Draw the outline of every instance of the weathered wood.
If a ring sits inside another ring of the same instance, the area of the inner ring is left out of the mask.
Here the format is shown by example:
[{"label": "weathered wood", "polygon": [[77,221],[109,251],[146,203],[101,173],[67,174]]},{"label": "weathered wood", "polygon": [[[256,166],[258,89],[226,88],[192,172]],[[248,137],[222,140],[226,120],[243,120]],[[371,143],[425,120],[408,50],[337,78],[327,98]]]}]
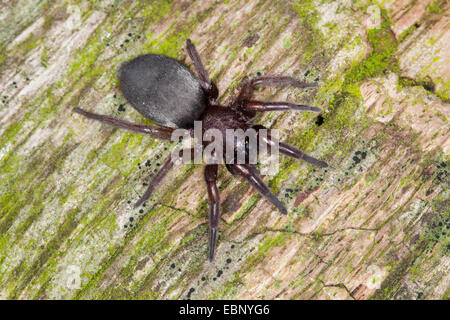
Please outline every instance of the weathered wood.
[{"label": "weathered wood", "polygon": [[[0,6],[0,297],[8,299],[100,299],[123,298],[175,299],[185,298],[314,299],[447,299],[450,291],[449,128],[449,3],[445,1],[384,1],[384,7],[368,1],[150,1],[27,1],[1,1]],[[278,175],[264,178],[286,206],[290,214],[284,216],[239,179],[232,177],[222,168],[219,173],[222,217],[216,260],[211,264],[207,258],[207,198],[202,166],[182,166],[172,171],[145,209],[133,209],[133,204],[145,190],[144,178],[154,171],[173,146],[169,143],[106,126],[72,113],[75,106],[140,123],[149,123],[126,103],[117,88],[116,70],[119,63],[145,53],[161,53],[191,63],[182,49],[187,37],[192,38],[213,80],[217,82],[223,101],[229,97],[230,91],[246,74],[284,74],[321,83],[321,89],[265,89],[258,92],[259,99],[316,105],[324,110],[323,116],[297,112],[273,112],[261,114],[257,121],[263,125],[281,129],[282,139],[331,164],[324,170],[282,156]]]}]

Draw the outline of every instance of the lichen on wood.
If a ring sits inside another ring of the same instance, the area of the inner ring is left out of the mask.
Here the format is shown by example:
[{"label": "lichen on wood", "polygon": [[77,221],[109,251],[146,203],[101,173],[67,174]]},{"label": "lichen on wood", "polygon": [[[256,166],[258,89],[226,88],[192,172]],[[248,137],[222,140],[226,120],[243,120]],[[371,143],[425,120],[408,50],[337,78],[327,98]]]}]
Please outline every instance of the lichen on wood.
[{"label": "lichen on wood", "polygon": [[[0,5],[0,279],[0,298],[10,299],[448,299],[450,290],[449,125],[449,3],[445,1],[268,1],[264,0],[196,1],[103,1],[3,1]],[[141,123],[151,123],[127,104],[117,87],[116,69],[121,62],[149,52],[168,55],[192,66],[182,47],[188,37],[195,43],[212,79],[217,83],[224,102],[244,75],[284,74],[321,84],[318,90],[262,89],[256,94],[264,100],[288,100],[322,107],[322,115],[274,112],[258,116],[258,122],[281,130],[282,139],[331,164],[328,169],[320,169],[282,156],[278,174],[264,179],[290,211],[284,217],[260,196],[222,168],[219,175],[222,215],[216,261],[207,261],[207,198],[201,165],[184,165],[173,170],[145,207],[134,209],[133,204],[145,190],[146,178],[157,169],[174,145],[146,136],[118,130],[80,117],[72,112],[75,106]]]}]

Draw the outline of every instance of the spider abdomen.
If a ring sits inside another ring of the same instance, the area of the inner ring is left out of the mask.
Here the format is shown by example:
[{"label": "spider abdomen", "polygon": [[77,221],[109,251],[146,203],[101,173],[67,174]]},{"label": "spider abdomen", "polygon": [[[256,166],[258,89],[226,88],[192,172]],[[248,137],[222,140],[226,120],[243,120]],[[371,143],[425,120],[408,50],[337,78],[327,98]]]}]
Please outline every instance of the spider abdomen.
[{"label": "spider abdomen", "polygon": [[121,65],[118,74],[120,88],[128,102],[139,112],[146,117],[163,126],[174,128],[191,128],[195,120],[199,118],[206,107],[206,98],[203,90],[198,81],[191,72],[185,65],[178,61],[169,57],[157,54],[149,54],[140,56]]}]

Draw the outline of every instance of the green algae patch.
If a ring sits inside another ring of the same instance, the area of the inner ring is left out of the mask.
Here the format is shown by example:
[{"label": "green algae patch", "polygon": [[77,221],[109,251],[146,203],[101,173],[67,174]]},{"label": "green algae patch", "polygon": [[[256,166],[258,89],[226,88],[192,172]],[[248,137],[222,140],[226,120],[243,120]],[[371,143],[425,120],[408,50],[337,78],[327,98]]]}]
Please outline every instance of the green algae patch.
[{"label": "green algae patch", "polygon": [[432,14],[440,14],[444,13],[444,9],[443,9],[445,6],[446,0],[436,0],[429,4],[425,7],[428,12]]},{"label": "green algae patch", "polygon": [[259,194],[255,194],[257,195],[252,196],[243,206],[239,212],[234,216],[232,221],[238,220],[240,219],[253,209],[256,205],[257,201],[261,199],[262,198]]},{"label": "green algae patch", "polygon": [[[2,177],[12,187],[0,196],[0,204],[5,213],[0,220],[2,230],[17,229],[16,235],[23,235],[45,211],[49,200],[68,207],[74,202],[83,206],[83,213],[65,212],[63,228],[68,232],[51,236],[37,254],[37,260],[26,260],[15,267],[14,272],[2,276],[7,280],[2,288],[12,296],[42,298],[55,297],[56,286],[62,285],[55,279],[62,266],[61,260],[73,259],[79,249],[85,250],[92,259],[86,259],[81,291],[64,290],[63,298],[151,298],[184,297],[190,286],[200,293],[196,277],[205,266],[208,223],[204,222],[208,200],[197,201],[192,212],[169,207],[179,195],[180,188],[198,167],[177,168],[172,183],[166,181],[164,190],[155,196],[156,204],[140,216],[123,204],[122,192],[137,198],[142,188],[134,191],[135,183],[129,179],[142,157],[139,146],[147,139],[139,135],[105,129],[98,136],[101,141],[85,156],[82,170],[64,178],[62,186],[56,186],[59,194],[52,197],[51,188],[61,181],[48,180],[54,172],[57,180],[63,173],[64,163],[79,136],[75,133],[66,135],[61,149],[48,141],[24,158],[16,154],[27,140],[21,137],[40,129],[57,128],[65,120],[55,116],[86,98],[94,105],[96,98],[109,94],[116,84],[113,67],[120,61],[140,53],[157,52],[181,59],[185,58],[182,49],[186,40],[195,29],[202,42],[204,56],[213,55],[215,44],[239,37],[241,24],[234,22],[231,31],[237,31],[233,36],[228,33],[225,15],[230,15],[232,6],[225,8],[225,13],[213,11],[222,4],[215,3],[198,14],[190,14],[186,23],[177,10],[188,10],[200,4],[184,4],[161,1],[137,4],[132,2],[88,3],[77,1],[76,5],[83,9],[83,22],[95,10],[107,11],[107,17],[92,34],[85,47],[71,55],[63,80],[43,91],[26,108],[33,108],[33,124],[24,120],[8,124],[0,139]],[[301,118],[307,125],[305,131],[286,138],[307,152],[316,151],[315,157],[338,163],[340,158],[345,158],[359,140],[358,134],[370,123],[364,114],[359,86],[363,81],[397,69],[393,39],[387,23],[379,30],[368,30],[367,40],[373,50],[361,61],[355,61],[351,67],[331,80],[327,80],[314,101],[327,106],[320,126],[309,115]],[[224,45],[220,56],[228,54],[226,62],[204,61],[216,81],[226,76],[238,57],[248,70],[261,71],[291,67],[284,64],[283,58],[296,59],[311,66],[308,81],[324,76],[328,61],[337,51],[325,50],[324,37],[316,27],[320,18],[317,8],[327,3],[315,1],[296,1],[293,8],[273,2],[258,2],[255,7],[261,17],[248,16],[245,23],[252,26],[251,34],[260,34],[261,42],[249,49],[238,49],[242,41],[235,41],[236,45]],[[308,182],[326,175],[301,162],[284,158],[278,178],[272,178],[270,184],[272,191],[279,191],[286,179],[295,180],[287,183],[291,189],[313,187],[317,185]],[[80,243],[89,231],[118,230],[124,226],[114,225],[116,214],[131,215],[136,219],[133,228],[129,227],[122,243],[109,244],[99,254],[90,246],[83,248]],[[258,238],[263,243],[246,259],[251,269],[284,246],[295,229],[295,222],[289,221],[280,234],[271,232]],[[234,298],[243,287],[242,267],[237,273],[225,275],[213,287],[211,298]],[[53,63],[52,51],[40,47],[43,39],[33,36],[26,40],[18,51],[36,53],[42,64]],[[428,251],[438,247],[446,255],[447,242],[440,227],[429,227],[422,237]],[[180,218],[186,218],[195,229],[184,234],[178,243],[173,241],[167,229]],[[258,66],[263,55],[279,40],[285,50],[271,66]],[[234,218],[243,221],[262,197],[254,191]],[[215,34],[208,36],[196,27],[213,14],[219,14]],[[324,284],[318,280],[306,284],[300,293],[292,292],[297,298],[312,286],[313,296],[319,293]],[[15,240],[13,236],[0,237],[0,263],[6,260],[1,256]],[[285,37],[284,28],[298,18],[301,30]],[[164,19],[176,20],[165,30],[158,30],[158,24]],[[263,120],[268,123],[282,121],[286,117],[273,114]],[[43,29],[53,29],[57,22],[46,16]],[[368,185],[379,179],[375,170],[365,177]],[[230,192],[235,201],[242,199],[241,189],[237,188]],[[309,212],[301,204],[294,214],[300,218]],[[117,48],[116,37],[129,40],[121,49]],[[170,274],[170,263],[176,263],[182,271]],[[151,141],[144,147],[157,150],[160,143]],[[225,189],[234,179],[228,177],[218,188]],[[441,185],[437,177],[445,172],[438,168],[433,186]],[[26,253],[32,252],[35,242],[30,240],[26,245]],[[12,60],[9,52],[0,54],[0,60]],[[400,187],[407,186],[414,176],[401,180]],[[422,83],[403,83],[400,79],[399,86],[427,85]],[[241,77],[235,75],[230,89],[237,84]],[[154,262],[146,264],[142,258],[151,256]],[[351,272],[352,264],[347,262],[344,273]],[[81,190],[82,194],[73,199],[68,196]],[[441,199],[433,204],[437,208],[444,206]],[[300,275],[298,286],[309,279]],[[275,288],[285,289],[282,283],[275,281]],[[123,167],[123,161],[130,156],[133,160]],[[332,26],[330,38],[340,29]],[[234,226],[226,225],[221,232],[225,233]],[[133,32],[133,37],[123,37],[127,32]],[[227,245],[223,238],[218,247]],[[366,256],[376,251],[373,246]],[[140,35],[141,42],[132,42]],[[291,15],[284,13],[287,9],[293,11]],[[320,236],[321,244],[328,240]],[[83,182],[90,186],[83,190]],[[206,198],[202,191],[198,198]],[[328,259],[328,266],[336,262]],[[275,12],[270,12],[271,7],[276,7]],[[13,274],[21,276],[16,281]],[[446,222],[438,219],[435,224]],[[360,221],[355,218],[348,223]],[[294,200],[287,197],[282,201]]]},{"label": "green algae patch", "polygon": [[[397,83],[398,88],[418,87],[417,86],[421,87],[427,91],[434,94],[439,98],[445,103],[449,103],[450,101],[449,92],[450,94],[450,79],[445,82],[439,78],[434,80],[429,76],[419,77],[415,79],[408,77],[404,76],[400,76]],[[441,83],[441,87],[438,89],[435,88]]]},{"label": "green algae patch", "polygon": [[344,86],[360,82],[364,80],[382,75],[388,71],[397,72],[399,71],[399,66],[395,54],[398,42],[397,42],[393,33],[390,28],[390,23],[386,21],[381,24],[380,28],[369,29],[367,33],[367,39],[372,49],[369,55],[361,62],[354,66],[346,73],[345,77]]},{"label": "green algae patch", "polygon": [[257,252],[253,254],[248,257],[245,263],[248,266],[245,268],[250,268],[255,265],[261,262],[264,258],[268,256],[269,250],[274,247],[279,247],[284,245],[287,237],[289,233],[279,233],[273,238],[265,234],[265,241],[257,248]]},{"label": "green algae patch", "polygon": [[405,40],[406,39],[417,30],[420,26],[418,23],[415,23],[404,31],[399,35],[398,40],[399,43]]},{"label": "green algae patch", "polygon": [[13,140],[15,136],[16,136],[23,126],[23,121],[19,122],[14,122],[12,123],[5,129],[0,138],[0,149],[1,151],[4,147],[5,149],[6,144],[10,142],[15,142],[11,140]]},{"label": "green algae patch", "polygon": [[297,10],[298,17],[303,27],[304,35],[307,41],[304,42],[305,48],[307,52],[305,60],[307,60],[315,53],[313,52],[318,50],[316,49],[321,47],[323,37],[320,31],[316,27],[317,23],[319,20],[317,11],[313,0],[309,0],[305,1],[295,1],[295,4],[293,5],[293,9]]},{"label": "green algae patch", "polygon": [[229,299],[236,296],[244,287],[244,280],[240,275],[238,272],[235,272],[232,279],[228,281],[222,286],[217,290],[212,293],[208,298],[209,299]]}]

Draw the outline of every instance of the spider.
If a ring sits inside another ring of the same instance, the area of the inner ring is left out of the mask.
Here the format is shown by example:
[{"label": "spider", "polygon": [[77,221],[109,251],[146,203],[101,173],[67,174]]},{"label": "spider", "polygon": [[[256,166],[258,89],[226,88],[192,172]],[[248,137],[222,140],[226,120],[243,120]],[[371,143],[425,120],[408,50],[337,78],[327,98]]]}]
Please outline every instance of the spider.
[{"label": "spider", "polygon": [[[191,135],[194,121],[201,121],[203,130],[217,129],[225,136],[225,129],[247,129],[252,128],[258,133],[265,127],[251,123],[257,112],[294,110],[320,112],[320,108],[286,102],[264,102],[252,99],[256,86],[291,86],[299,88],[314,88],[318,86],[314,83],[305,83],[288,76],[257,76],[252,79],[245,77],[234,89],[228,106],[220,105],[217,100],[219,93],[216,85],[210,79],[192,42],[187,38],[186,49],[196,71],[198,78],[180,61],[158,54],[145,54],[120,65],[117,75],[119,79],[119,86],[127,101],[140,113],[162,126],[152,126],[132,123],[106,115],[96,114],[76,107],[73,111],[91,119],[97,120],[110,125],[140,133],[148,134],[157,138],[170,140],[174,130],[178,128],[187,128]],[[218,164],[206,164],[204,173],[209,201],[209,242],[208,259],[213,262],[217,241],[219,222],[219,194],[217,184]],[[225,163],[231,174],[241,176],[264,197],[268,200],[283,214],[287,214],[287,209],[263,181],[255,165],[248,162],[240,163]],[[146,201],[174,164],[174,158],[171,154],[164,161],[159,171],[151,178],[147,189],[135,205],[136,208]],[[320,167],[327,167],[326,163],[314,158],[291,146],[277,141],[280,153]],[[270,134],[263,140],[267,147],[273,146],[276,140]],[[180,152],[193,152],[193,148],[186,148]],[[209,142],[202,142],[204,148]]]}]

